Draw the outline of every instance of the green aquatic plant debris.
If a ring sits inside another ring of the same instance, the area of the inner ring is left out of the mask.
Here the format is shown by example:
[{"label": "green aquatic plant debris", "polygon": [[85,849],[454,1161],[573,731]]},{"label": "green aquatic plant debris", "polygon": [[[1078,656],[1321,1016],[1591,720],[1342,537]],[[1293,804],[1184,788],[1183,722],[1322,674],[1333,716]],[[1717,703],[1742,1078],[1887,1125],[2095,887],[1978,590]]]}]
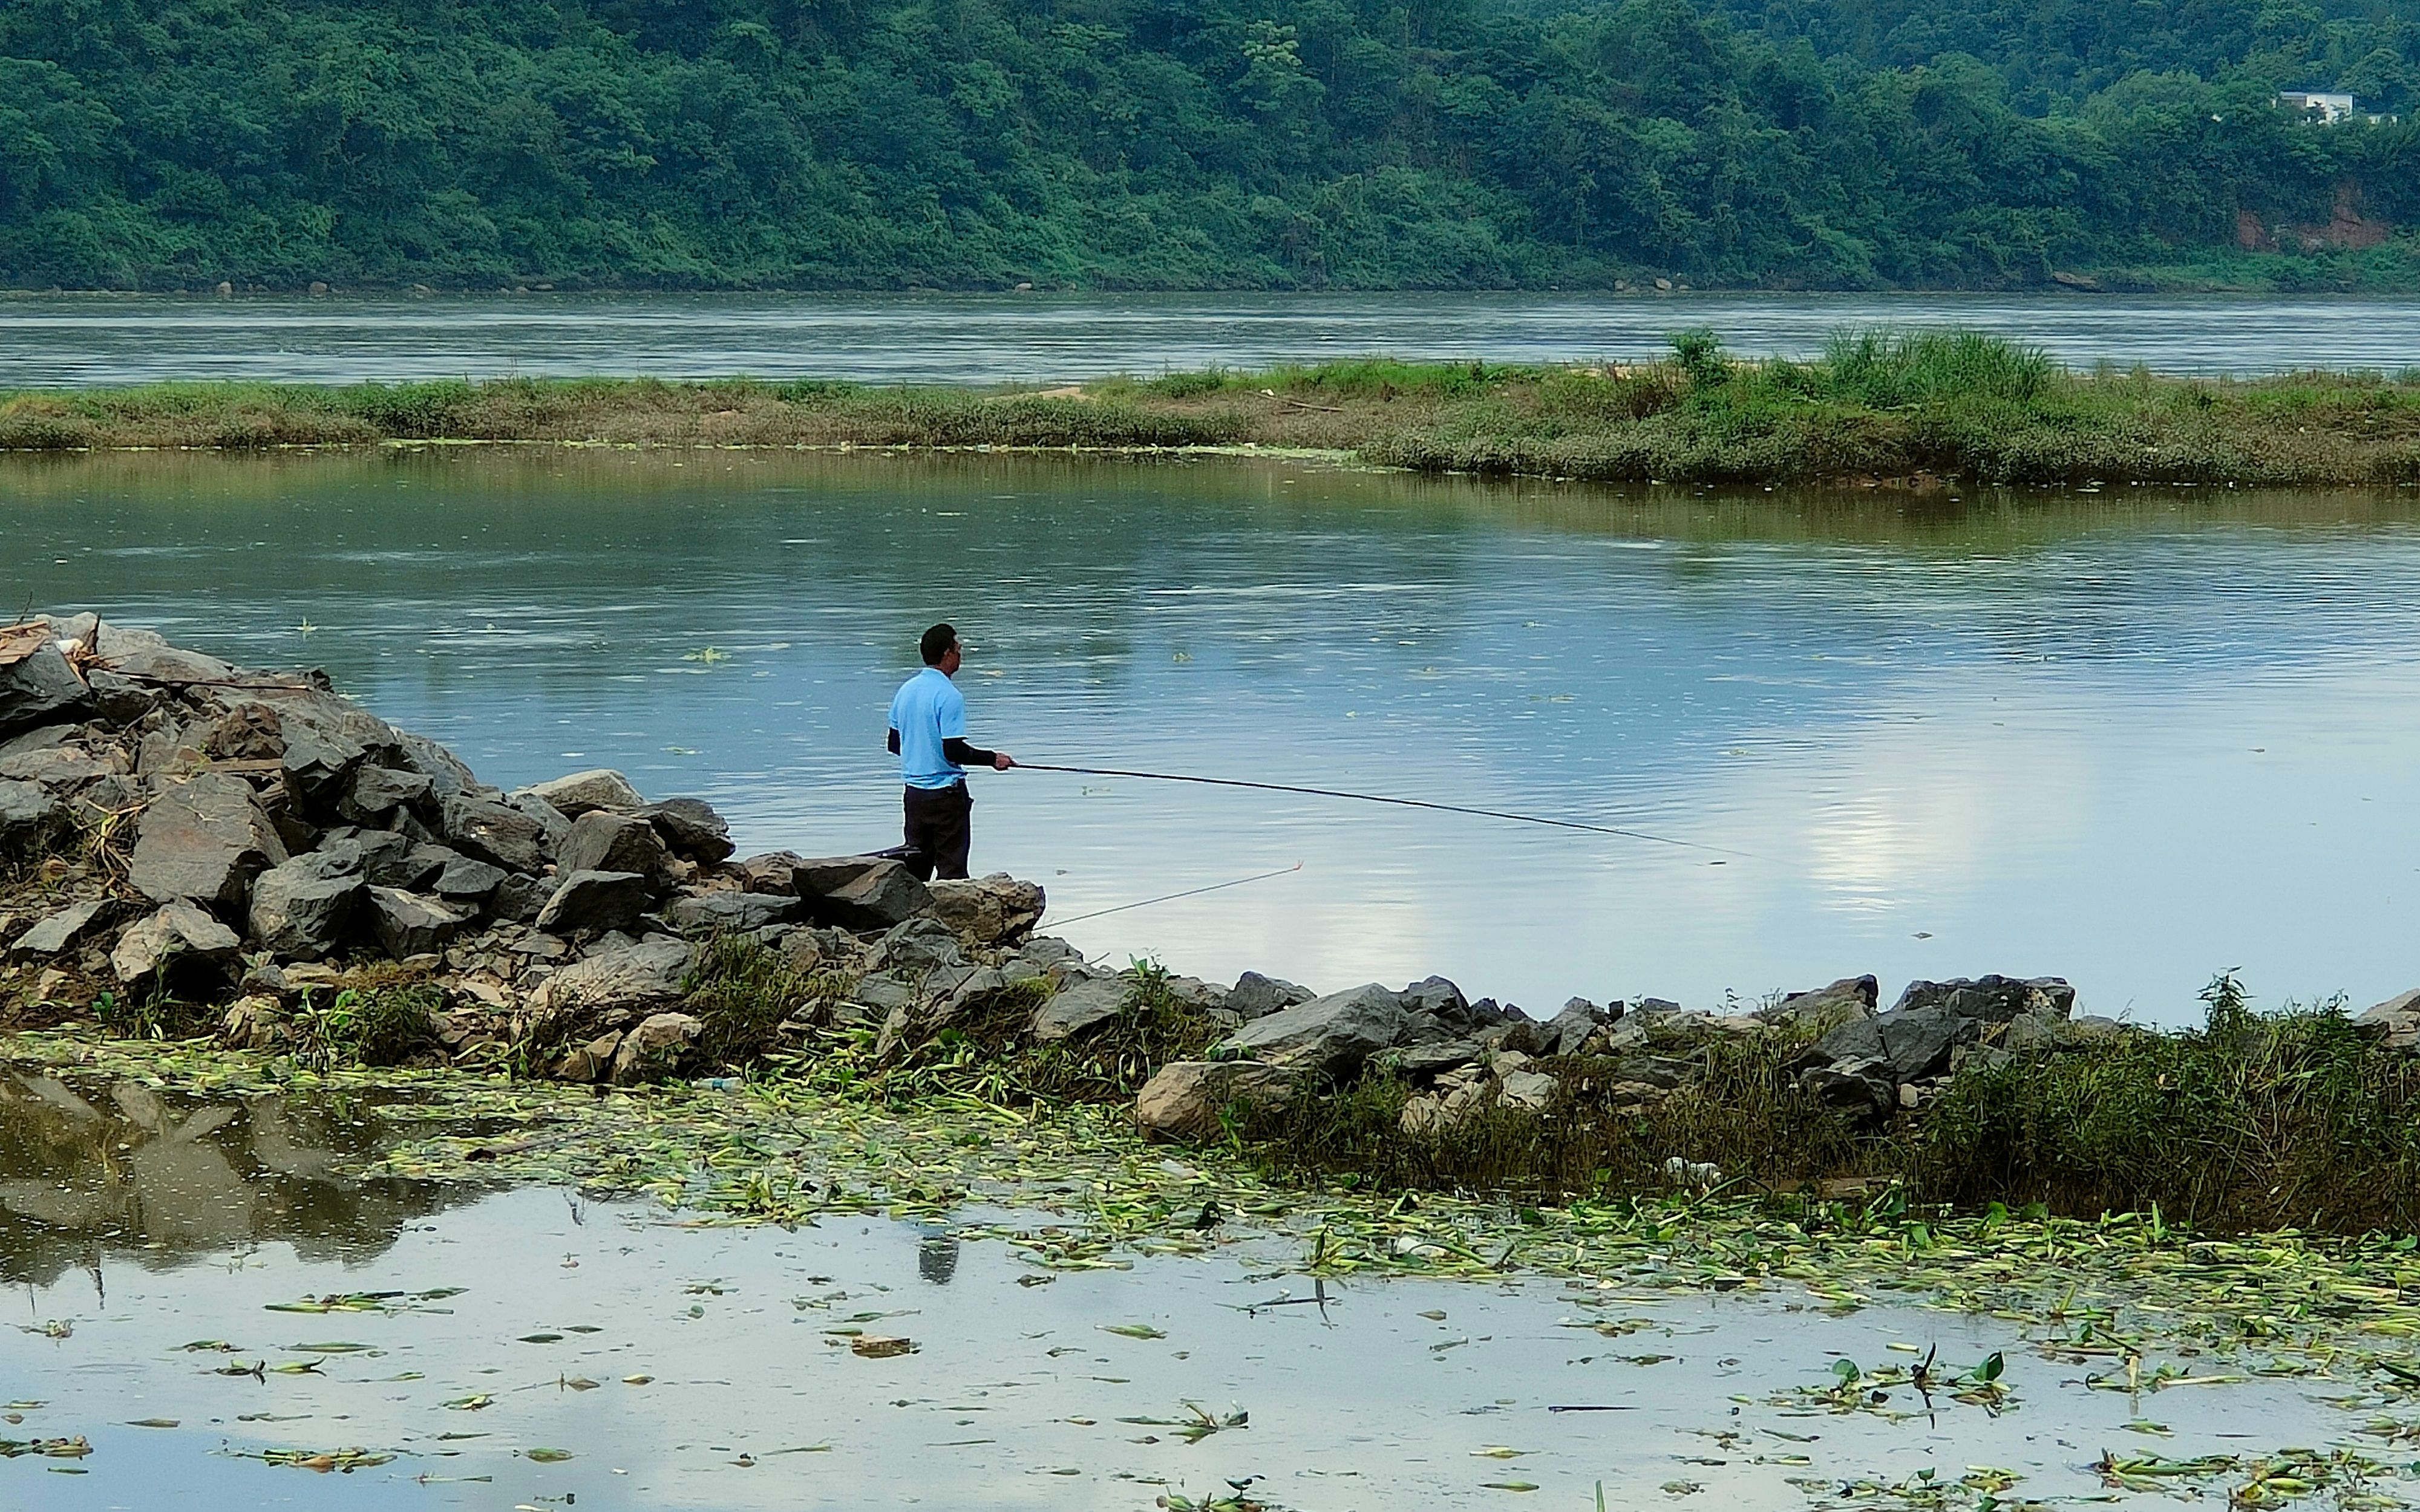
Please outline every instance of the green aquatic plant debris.
[{"label": "green aquatic plant debris", "polygon": [[80,1458],[92,1454],[92,1446],[84,1435],[24,1440],[0,1438],[0,1458],[13,1458],[29,1456],[55,1458]]},{"label": "green aquatic plant debris", "polygon": [[274,1466],[300,1468],[321,1473],[334,1472],[350,1473],[356,1470],[372,1468],[392,1462],[396,1457],[390,1453],[377,1453],[357,1446],[325,1451],[281,1448],[271,1448],[250,1452],[236,1450],[225,1451],[234,1458],[254,1458]]}]

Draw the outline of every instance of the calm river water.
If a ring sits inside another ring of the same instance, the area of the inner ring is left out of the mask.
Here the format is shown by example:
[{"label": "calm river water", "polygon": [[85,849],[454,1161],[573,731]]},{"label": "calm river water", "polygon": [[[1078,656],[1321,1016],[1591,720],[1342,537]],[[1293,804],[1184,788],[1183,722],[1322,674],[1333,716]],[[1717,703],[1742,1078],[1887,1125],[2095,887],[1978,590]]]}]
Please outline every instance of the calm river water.
[{"label": "calm river water", "polygon": [[507,375],[798,376],[941,383],[1035,382],[1222,366],[1255,367],[1375,353],[1434,359],[1634,361],[1662,353],[1674,331],[1706,325],[1742,353],[1809,355],[1836,330],[1878,326],[1972,326],[2039,345],[2070,365],[2146,363],[2160,371],[2255,374],[2306,367],[2399,369],[2420,362],[2420,300],[2229,296],[1672,295],[1018,296],[574,296],[372,298],[10,297],[0,301],[0,389],[223,378],[340,382]]},{"label": "calm river water", "polygon": [[2084,1010],[2178,1022],[2213,972],[2238,966],[2262,1000],[2349,993],[2357,1007],[2420,981],[2411,941],[2420,850],[2412,751],[2420,728],[2420,498],[2169,492],[1947,501],[1483,486],[1288,462],[445,450],[269,458],[119,455],[0,468],[8,597],[39,607],[93,607],[247,662],[320,664],[382,716],[443,738],[504,785],[597,764],[622,767],[649,794],[709,796],[750,849],[859,850],[896,841],[897,788],[882,747],[883,707],[925,623],[952,618],[973,646],[965,673],[975,736],[1032,761],[1182,772],[1389,794],[1638,828],[1689,846],[1307,797],[1040,773],[978,774],[976,864],[1042,880],[1059,919],[1302,863],[1280,877],[1070,925],[1086,949],[1228,980],[1252,966],[1325,989],[1438,973],[1545,1012],[1570,996],[1664,995],[1704,1006],[1871,970],[1890,994],[1910,977],[2056,972],[2077,982]]}]

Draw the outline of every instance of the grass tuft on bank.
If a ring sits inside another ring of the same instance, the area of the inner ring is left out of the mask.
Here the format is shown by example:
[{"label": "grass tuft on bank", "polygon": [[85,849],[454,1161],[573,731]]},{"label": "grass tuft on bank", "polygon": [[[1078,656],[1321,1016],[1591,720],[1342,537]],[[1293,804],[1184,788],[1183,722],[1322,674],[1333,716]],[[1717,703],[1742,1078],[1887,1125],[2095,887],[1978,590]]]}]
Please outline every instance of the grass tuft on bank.
[{"label": "grass tuft on bank", "polygon": [[1374,464],[1422,470],[1625,482],[1756,484],[1970,482],[1990,485],[2396,486],[2420,482],[2420,373],[2308,372],[2246,381],[2157,377],[2141,369],[2071,371],[2036,348],[1976,331],[1841,332],[1813,360],[1739,360],[1709,331],[1678,332],[1665,359],[1634,365],[1516,365],[1365,358],[1251,372],[1218,369],[1018,392],[799,381],[517,378],[336,387],[235,383],[0,393],[0,449],[43,452],[117,448],[248,449],[456,441],[650,446],[1164,449],[1245,446],[1332,449]]}]

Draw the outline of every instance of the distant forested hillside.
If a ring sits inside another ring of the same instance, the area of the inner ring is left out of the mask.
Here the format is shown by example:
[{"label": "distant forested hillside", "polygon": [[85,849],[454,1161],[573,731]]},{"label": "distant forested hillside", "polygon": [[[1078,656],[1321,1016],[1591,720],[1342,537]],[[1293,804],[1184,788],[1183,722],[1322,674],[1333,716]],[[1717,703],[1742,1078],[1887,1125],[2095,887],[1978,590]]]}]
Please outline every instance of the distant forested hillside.
[{"label": "distant forested hillside", "polygon": [[[2079,280],[2420,287],[2420,0],[0,0],[0,282],[23,286],[554,285],[1293,287],[1608,285],[1620,280],[1763,286],[2022,286]],[[2323,125],[2277,107],[2280,87],[2354,92],[2361,115]]]}]

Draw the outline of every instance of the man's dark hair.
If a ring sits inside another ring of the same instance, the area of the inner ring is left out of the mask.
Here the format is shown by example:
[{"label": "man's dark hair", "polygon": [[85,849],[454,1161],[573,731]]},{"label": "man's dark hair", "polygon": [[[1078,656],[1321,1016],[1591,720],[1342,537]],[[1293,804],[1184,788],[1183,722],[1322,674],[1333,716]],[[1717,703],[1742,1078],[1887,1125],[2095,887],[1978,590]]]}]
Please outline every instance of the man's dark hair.
[{"label": "man's dark hair", "polygon": [[920,643],[920,651],[925,666],[938,666],[951,649],[957,644],[957,635],[953,625],[943,623],[935,625],[923,633]]}]

